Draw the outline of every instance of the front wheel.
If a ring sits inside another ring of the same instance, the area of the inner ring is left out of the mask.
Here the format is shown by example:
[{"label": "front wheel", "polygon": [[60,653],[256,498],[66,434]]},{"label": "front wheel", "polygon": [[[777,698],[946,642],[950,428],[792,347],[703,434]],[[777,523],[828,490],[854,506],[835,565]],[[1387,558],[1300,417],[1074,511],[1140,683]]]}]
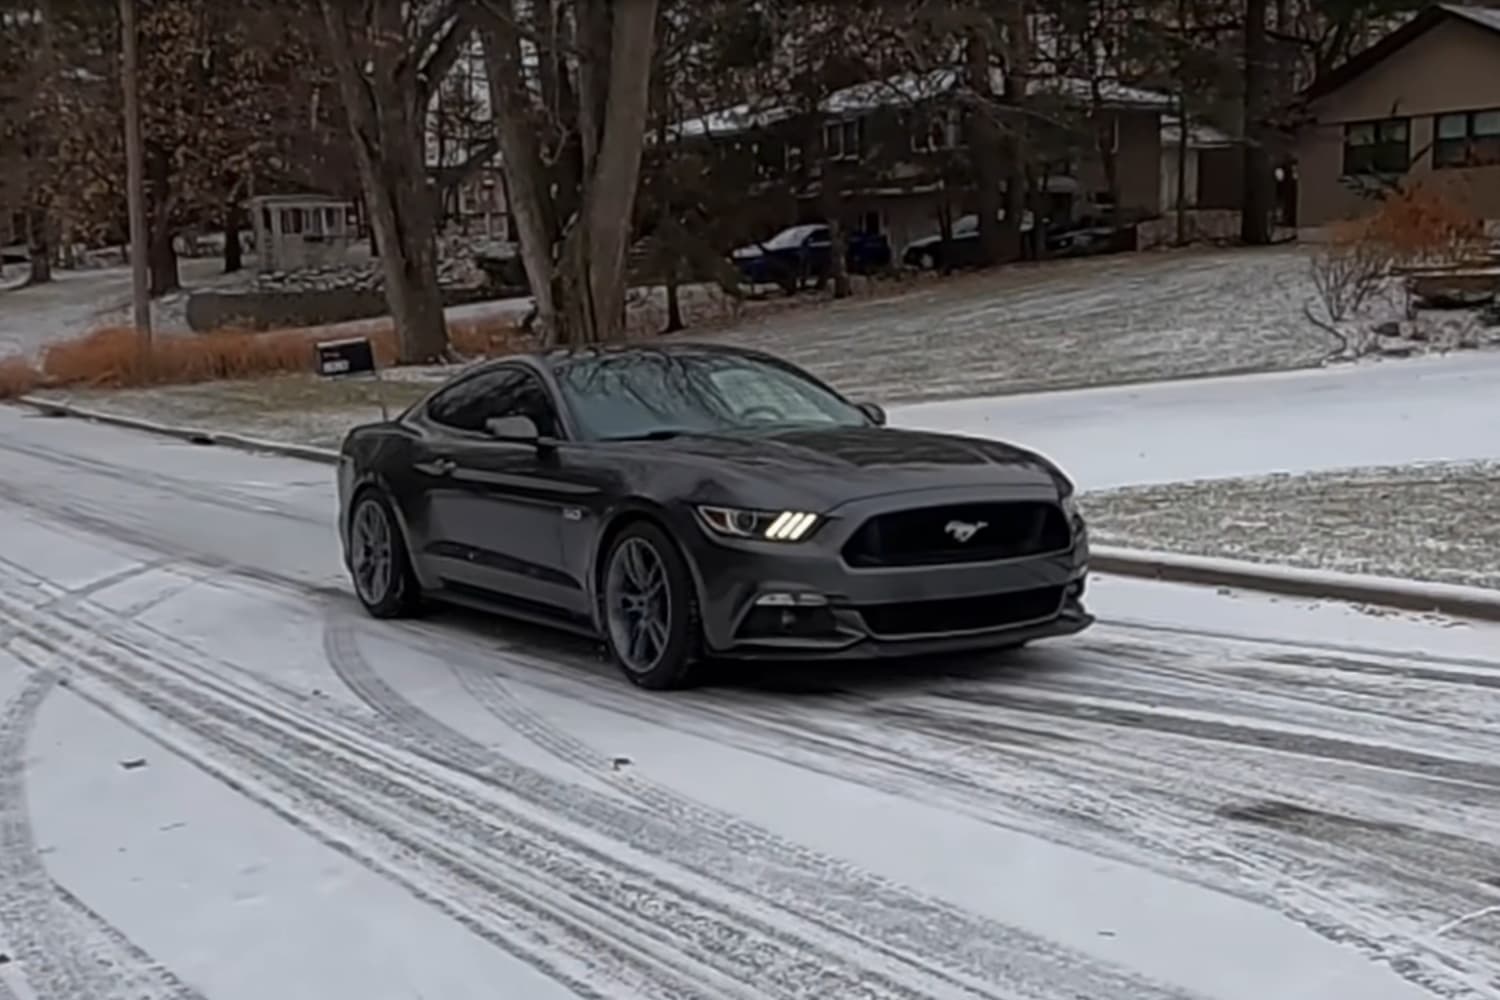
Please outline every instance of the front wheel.
[{"label": "front wheel", "polygon": [[377,618],[407,617],[416,613],[421,605],[421,592],[393,511],[385,497],[374,490],[368,490],[357,499],[350,518],[347,560],[356,595],[367,612]]},{"label": "front wheel", "polygon": [[698,606],[691,575],[681,552],[666,533],[651,523],[641,522],[626,528],[613,542],[606,557],[600,594],[604,636],[613,658],[632,682],[647,689],[663,690],[684,687],[692,682],[702,646]]}]

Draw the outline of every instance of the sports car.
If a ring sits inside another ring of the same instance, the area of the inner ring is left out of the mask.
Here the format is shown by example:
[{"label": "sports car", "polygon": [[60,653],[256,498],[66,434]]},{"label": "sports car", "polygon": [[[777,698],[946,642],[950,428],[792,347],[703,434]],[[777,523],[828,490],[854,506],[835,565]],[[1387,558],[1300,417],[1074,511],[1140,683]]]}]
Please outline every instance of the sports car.
[{"label": "sports car", "polygon": [[1070,480],[1044,456],[997,440],[891,428],[878,404],[852,402],[809,373],[763,352],[676,343],[546,352],[480,363],[430,392],[393,420],[353,428],[341,445],[338,482],[343,553],[359,601],[374,617],[410,616],[432,599],[560,626],[599,637],[630,681],[655,690],[688,685],[702,664],[718,659],[907,657],[1007,646],[1081,631],[1093,621],[1083,605],[1089,543]]}]

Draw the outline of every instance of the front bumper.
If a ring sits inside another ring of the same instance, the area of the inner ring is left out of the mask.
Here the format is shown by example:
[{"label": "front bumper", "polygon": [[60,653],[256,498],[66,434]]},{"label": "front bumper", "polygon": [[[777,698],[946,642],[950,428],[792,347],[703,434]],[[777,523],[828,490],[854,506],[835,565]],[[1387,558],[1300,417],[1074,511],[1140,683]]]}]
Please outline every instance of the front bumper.
[{"label": "front bumper", "polygon": [[[714,538],[695,526],[686,549],[698,584],[702,627],[707,648],[715,656],[738,659],[854,659],[919,656],[1008,646],[1035,639],[1078,633],[1093,623],[1083,604],[1088,556],[1088,534],[1081,520],[1074,523],[1069,547],[1055,552],[995,561],[867,568],[848,565],[841,554],[843,545],[869,514],[914,505],[918,497],[892,497],[838,511],[804,543],[788,543]],[[967,490],[941,496],[922,495],[922,505],[961,501]]]}]

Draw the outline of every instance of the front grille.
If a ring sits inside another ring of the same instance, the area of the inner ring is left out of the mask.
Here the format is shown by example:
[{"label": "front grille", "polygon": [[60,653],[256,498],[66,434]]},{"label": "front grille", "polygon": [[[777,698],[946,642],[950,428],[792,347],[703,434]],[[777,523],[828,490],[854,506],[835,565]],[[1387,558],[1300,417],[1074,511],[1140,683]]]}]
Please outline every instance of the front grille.
[{"label": "front grille", "polygon": [[903,566],[1000,560],[1061,551],[1071,545],[1071,533],[1064,513],[1054,502],[1013,501],[918,508],[874,516],[865,522],[842,548],[845,561],[853,567]]},{"label": "front grille", "polygon": [[967,632],[1021,625],[1051,618],[1061,610],[1064,587],[1053,586],[1026,590],[951,599],[859,605],[854,607],[873,636],[896,638],[907,636]]}]

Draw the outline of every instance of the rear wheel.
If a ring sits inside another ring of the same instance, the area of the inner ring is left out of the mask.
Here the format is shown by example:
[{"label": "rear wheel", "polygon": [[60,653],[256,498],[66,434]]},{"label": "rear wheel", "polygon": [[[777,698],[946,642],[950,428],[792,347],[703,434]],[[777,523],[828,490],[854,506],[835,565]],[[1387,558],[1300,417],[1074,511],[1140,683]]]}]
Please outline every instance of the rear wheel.
[{"label": "rear wheel", "polygon": [[375,490],[369,490],[359,496],[351,513],[348,547],[348,564],[357,597],[368,613],[377,618],[393,618],[410,616],[418,611],[421,603],[421,592],[393,511],[385,497]]},{"label": "rear wheel", "polygon": [[701,632],[696,594],[686,562],[671,538],[653,523],[640,522],[627,527],[612,543],[605,560],[600,598],[605,639],[612,656],[632,682],[644,688],[662,690],[688,686],[694,678],[701,651]]}]

